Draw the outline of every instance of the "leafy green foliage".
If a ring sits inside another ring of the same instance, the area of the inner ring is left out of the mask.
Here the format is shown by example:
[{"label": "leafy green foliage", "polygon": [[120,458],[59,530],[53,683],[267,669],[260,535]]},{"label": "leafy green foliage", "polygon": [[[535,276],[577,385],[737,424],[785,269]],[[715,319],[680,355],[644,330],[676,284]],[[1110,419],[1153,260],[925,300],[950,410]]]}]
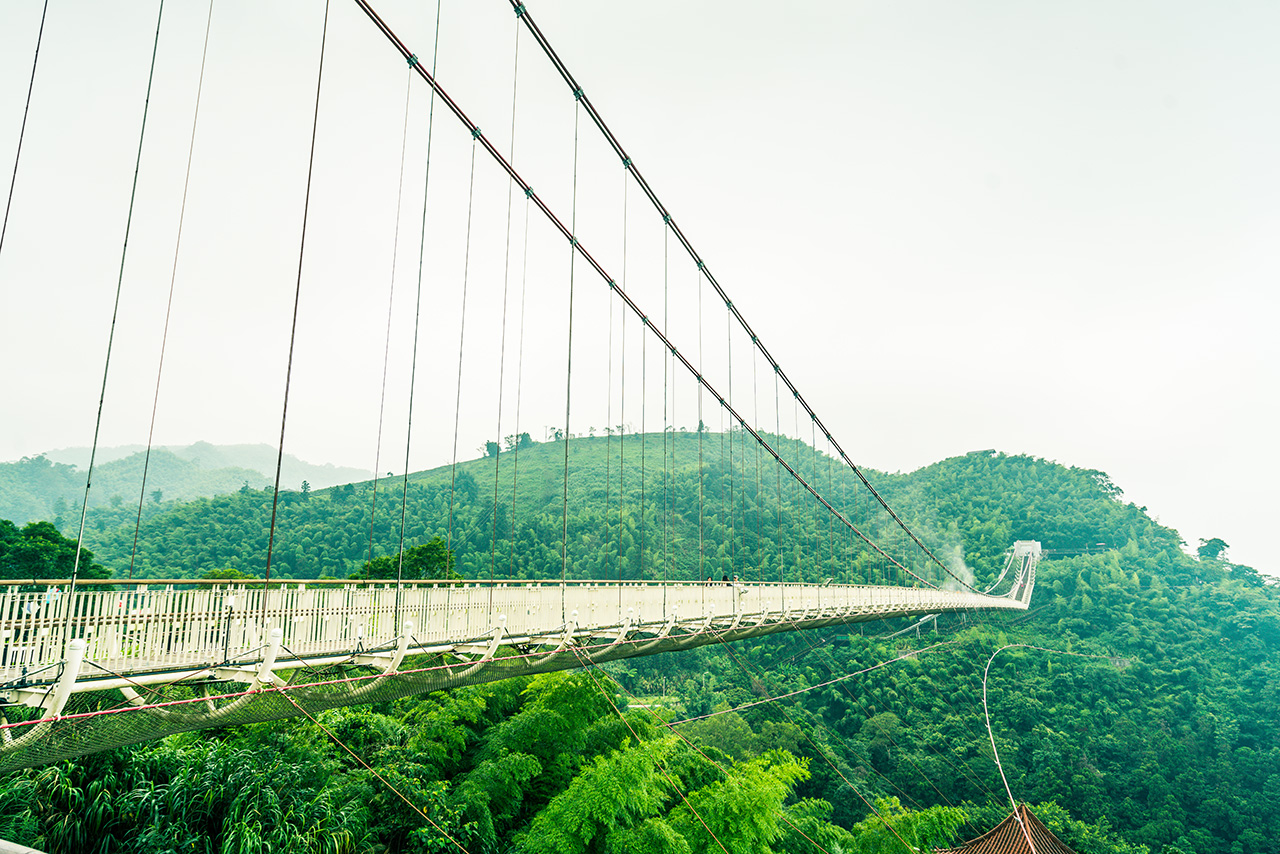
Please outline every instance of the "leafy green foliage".
[{"label": "leafy green foliage", "polygon": [[1228,543],[1217,537],[1209,539],[1200,539],[1200,544],[1197,550],[1197,556],[1202,559],[1217,560],[1222,556],[1229,547]]},{"label": "leafy green foliage", "polygon": [[351,578],[376,579],[394,579],[400,576],[406,580],[437,579],[457,579],[462,577],[453,570],[454,558],[442,537],[435,537],[425,544],[407,549],[400,555],[382,555],[366,562],[360,573],[353,574]]},{"label": "leafy green foliage", "polygon": [[759,757],[732,765],[723,778],[693,791],[672,814],[671,822],[690,842],[692,851],[699,854],[723,850],[749,852],[768,852],[770,844],[781,836],[781,808],[796,783],[808,777],[807,763],[783,751],[773,751]]},{"label": "leafy green foliage", "polygon": [[912,852],[950,846],[955,839],[958,830],[966,821],[965,812],[955,807],[935,807],[915,812],[904,809],[895,797],[876,799],[874,814],[852,828],[856,841],[854,849],[859,854],[912,854]]},{"label": "leafy green foliage", "polygon": [[626,830],[651,817],[656,817],[667,801],[668,792],[657,768],[676,747],[676,738],[669,737],[651,741],[634,749],[622,749],[606,757],[599,757],[586,768],[536,816],[528,833],[521,840],[522,847],[531,854],[581,854],[593,849],[592,842],[619,829]]},{"label": "leafy green foliage", "polygon": [[[19,529],[9,520],[0,519],[0,579],[46,579],[70,578],[76,558],[76,542],[63,536],[54,525],[48,522],[32,522]],[[86,578],[110,578],[111,572],[94,561],[94,554],[86,549],[80,549],[80,576]]]}]

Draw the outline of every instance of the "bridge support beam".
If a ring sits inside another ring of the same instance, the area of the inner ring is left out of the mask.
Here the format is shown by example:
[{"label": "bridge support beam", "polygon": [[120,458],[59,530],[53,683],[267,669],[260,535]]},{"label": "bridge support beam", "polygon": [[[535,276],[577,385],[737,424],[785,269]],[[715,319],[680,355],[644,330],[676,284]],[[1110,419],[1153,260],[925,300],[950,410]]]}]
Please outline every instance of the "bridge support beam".
[{"label": "bridge support beam", "polygon": [[61,719],[61,714],[74,690],[85,659],[87,644],[83,639],[77,638],[71,640],[67,645],[67,652],[59,679],[38,705],[44,712],[40,721],[32,726],[30,730],[15,738],[8,728],[3,729],[3,738],[0,742],[0,752],[16,751],[47,736],[55,722]]}]

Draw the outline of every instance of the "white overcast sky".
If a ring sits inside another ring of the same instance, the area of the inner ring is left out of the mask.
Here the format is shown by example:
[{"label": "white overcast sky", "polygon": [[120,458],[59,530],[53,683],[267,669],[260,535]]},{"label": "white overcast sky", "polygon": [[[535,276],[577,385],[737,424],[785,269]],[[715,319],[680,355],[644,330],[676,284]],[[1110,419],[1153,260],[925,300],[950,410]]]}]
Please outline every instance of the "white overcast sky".
[{"label": "white overcast sky", "polygon": [[[854,459],[877,469],[904,470],[988,447],[1106,471],[1127,495],[1187,538],[1223,537],[1236,560],[1280,572],[1265,540],[1279,515],[1277,281],[1280,277],[1280,5],[1270,2],[603,2],[533,0],[528,8],[731,297]],[[217,0],[176,273],[175,252],[207,4],[170,0],[165,9],[102,425],[103,445],[146,442],[170,277],[175,289],[154,438],[162,444],[277,441],[302,215],[323,3]],[[52,0],[0,266],[0,362],[4,367],[0,461],[92,441],[157,11],[153,3]],[[429,101],[421,80],[412,85],[399,231],[395,229],[408,68],[351,2],[332,0],[286,449],[308,461],[403,471]],[[513,207],[512,252],[506,253],[508,184],[481,152],[469,194],[471,137],[436,103],[411,469],[452,458],[462,282],[468,286],[458,453],[515,427],[540,435],[563,418],[568,248],[539,221],[530,227],[527,275],[522,272],[523,199]],[[577,265],[573,429],[624,422],[661,429],[662,362],[616,309],[611,325],[606,288]],[[634,187],[627,191],[624,268],[624,170],[583,118],[579,153],[576,233],[653,318],[663,317],[663,229]],[[506,0],[443,0],[438,79],[503,152],[511,145],[514,17]],[[526,33],[520,40],[514,162],[566,223],[572,216],[574,100]],[[735,338],[733,388],[722,368],[727,325],[704,292],[705,321],[697,325],[697,269],[671,245],[667,328],[686,353],[697,354],[743,410],[776,427],[766,378],[753,385],[745,340]],[[42,0],[0,3],[0,172],[6,192],[22,118]],[[429,65],[435,3],[380,2],[381,15]],[[688,389],[675,395],[676,423],[697,423]],[[384,351],[390,354],[381,452],[377,447]],[[519,341],[520,284],[526,283],[524,348]]]}]

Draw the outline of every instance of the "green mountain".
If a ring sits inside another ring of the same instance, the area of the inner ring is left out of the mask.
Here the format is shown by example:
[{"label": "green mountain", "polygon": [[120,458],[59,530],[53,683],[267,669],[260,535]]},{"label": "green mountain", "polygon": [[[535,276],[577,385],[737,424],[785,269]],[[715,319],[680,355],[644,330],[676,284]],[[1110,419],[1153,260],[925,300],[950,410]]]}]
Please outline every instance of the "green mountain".
[{"label": "green mountain", "polygon": [[[402,479],[388,478],[316,490],[281,493],[272,574],[288,577],[348,576],[372,556],[398,552],[403,497],[406,546],[441,536],[456,553],[458,571],[467,577],[555,578],[564,568],[570,577],[692,578],[740,575],[747,579],[889,579],[887,568],[856,547],[850,531],[837,531],[823,509],[788,476],[782,477],[737,434],[680,434],[579,438],[570,443],[568,494],[565,498],[564,442],[534,443],[519,451],[438,468]],[[135,577],[184,577],[224,568],[263,574],[274,494],[270,490],[242,489],[236,493],[156,508],[144,514],[139,537]],[[889,523],[878,507],[855,497],[856,478],[799,441],[773,438],[812,482],[831,480],[831,494],[847,499],[846,513],[872,535]],[[106,566],[120,568],[130,562],[136,511],[110,507],[93,509],[85,542]],[[974,563],[985,578],[1001,568],[998,552]],[[569,540],[567,560],[560,553],[567,504]]]},{"label": "green mountain", "polygon": [[[803,488],[738,433],[680,434],[572,439],[566,499],[564,442],[535,443],[521,450],[417,473],[407,479],[389,478],[280,495],[272,573],[287,577],[344,577],[358,571],[370,557],[399,551],[402,497],[407,546],[442,536],[455,551],[458,571],[466,577],[556,578],[562,571],[561,539],[567,510],[569,577],[693,579],[737,574],[747,580],[798,579],[911,583],[865,550]],[[1104,474],[1029,458],[982,451],[903,475],[866,472],[878,489],[958,576],[971,571],[985,585],[1003,568],[1003,553],[1015,539],[1039,539],[1048,549],[1077,551],[1147,537],[1180,554],[1179,537],[1124,500]],[[140,531],[135,573],[147,577],[197,576],[211,569],[231,568],[258,575],[263,573],[273,499],[270,489],[242,489],[232,494],[148,509]],[[770,436],[790,464],[862,530],[900,553],[901,537],[852,472],[802,442]],[[129,564],[137,509],[106,507],[91,511],[86,544],[110,568]]]},{"label": "green mountain", "polygon": [[[155,450],[165,450],[203,470],[234,469],[247,469],[274,481],[278,452],[277,448],[267,444],[214,445],[202,440],[189,445],[158,446]],[[284,454],[282,466],[282,481],[293,486],[307,479],[313,487],[320,488],[362,479],[369,474],[368,470],[338,466],[330,463],[318,464],[306,462],[290,454]],[[88,465],[90,448],[67,448],[47,452],[44,456],[55,462],[75,465],[83,469]],[[97,462],[105,463],[145,453],[145,446],[129,445],[98,449]]]},{"label": "green mountain", "polygon": [[[257,490],[274,482],[277,452],[268,445],[242,445],[218,446],[200,441],[190,446],[153,447],[148,465],[144,446],[125,446],[99,449],[95,464],[94,481],[89,508],[132,505],[136,517],[144,463],[147,467],[146,504],[180,501],[233,492],[247,484]],[[89,448],[70,448],[0,464],[0,516],[21,525],[33,520],[54,520],[64,527],[74,517],[78,525],[79,505],[83,497]],[[282,466],[282,482],[295,486],[307,481],[314,487],[329,486],[365,477],[368,473],[355,469],[308,463],[286,454]]]},{"label": "green mountain", "polygon": [[[621,662],[600,670],[512,681],[320,715],[325,731],[309,721],[184,736],[0,780],[0,836],[75,851],[67,839],[112,839],[101,851],[178,850],[177,840],[203,838],[215,847],[252,837],[279,851],[342,850],[459,850],[448,839],[473,852],[907,852],[975,837],[1009,813],[983,720],[983,672],[991,663],[987,699],[1004,774],[1013,793],[1081,854],[1265,854],[1280,836],[1280,588],[1212,548],[1189,556],[1179,536],[1128,502],[1104,473],[983,450],[900,475],[867,476],[950,567],[984,585],[999,572],[1002,552],[1016,539],[1039,539],[1047,549],[1031,608],[1026,614],[946,616],[918,625],[899,621],[785,635]],[[560,572],[562,531],[568,526],[567,572],[592,578],[720,576],[895,581],[799,489],[733,434],[676,435],[657,435],[572,441],[566,524],[562,442],[413,475],[408,482],[406,546],[445,536],[464,576],[539,577]],[[363,483],[281,495],[275,574],[309,577],[358,573],[370,550],[383,555],[399,547],[401,480]],[[154,578],[229,567],[260,574],[272,494],[246,488],[235,494],[161,506],[142,523],[139,571]],[[800,444],[776,440],[791,463],[861,527],[884,535],[883,516],[837,465]],[[128,561],[133,519],[108,507],[92,510],[88,545],[108,568]],[[326,736],[336,735],[431,818],[413,811]]]}]

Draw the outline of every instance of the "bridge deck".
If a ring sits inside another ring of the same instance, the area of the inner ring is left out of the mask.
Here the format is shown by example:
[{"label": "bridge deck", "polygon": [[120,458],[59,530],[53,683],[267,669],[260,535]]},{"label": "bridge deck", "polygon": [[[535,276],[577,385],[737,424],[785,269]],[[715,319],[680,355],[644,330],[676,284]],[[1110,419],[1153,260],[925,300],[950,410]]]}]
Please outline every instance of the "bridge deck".
[{"label": "bridge deck", "polygon": [[[975,610],[1026,610],[1034,583],[1034,555],[1021,563],[1010,592],[1003,596],[925,588],[818,584],[649,582],[463,581],[406,584],[304,581],[99,583],[67,595],[59,585],[0,584],[0,700],[29,708],[13,723],[0,713],[0,772],[190,730],[284,717],[346,705],[394,699],[406,695],[781,632],[904,616]],[[338,677],[326,678],[311,667],[337,667]],[[428,653],[402,670],[406,656]],[[82,697],[73,715],[67,700]]]},{"label": "bridge deck", "polygon": [[804,621],[819,616],[853,620],[979,608],[1026,608],[1020,600],[922,588],[761,583],[560,582],[556,581],[408,583],[398,590],[394,584],[290,582],[272,584],[183,582],[81,587],[71,599],[58,588],[0,587],[0,683],[45,683],[55,681],[67,638],[84,638],[90,667],[124,675],[260,661],[271,629],[282,629],[282,649],[291,657],[304,659],[394,648],[407,621],[413,648],[488,641],[498,628],[508,637],[543,637],[564,632],[567,623],[586,633],[625,626],[631,630],[720,619],[742,622]]}]

